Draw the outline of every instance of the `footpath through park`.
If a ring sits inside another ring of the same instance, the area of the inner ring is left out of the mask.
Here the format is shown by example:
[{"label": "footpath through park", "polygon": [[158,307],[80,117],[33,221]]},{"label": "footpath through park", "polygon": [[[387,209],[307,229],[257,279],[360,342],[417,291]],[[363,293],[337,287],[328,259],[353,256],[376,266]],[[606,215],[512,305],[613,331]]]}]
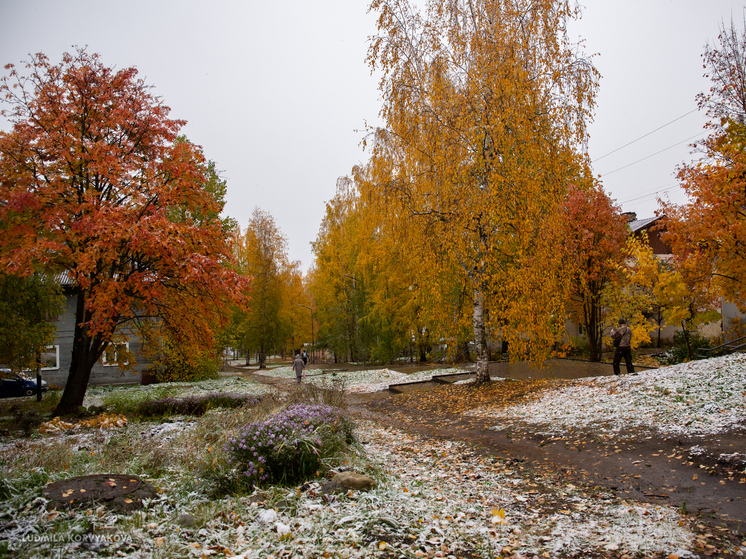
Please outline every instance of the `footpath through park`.
[{"label": "footpath through park", "polygon": [[[646,502],[670,505],[698,518],[700,522],[713,530],[742,532],[746,513],[746,470],[723,461],[722,457],[746,451],[746,433],[736,430],[705,439],[685,437],[664,437],[644,432],[626,431],[611,439],[589,430],[580,430],[559,435],[547,436],[535,432],[530,425],[504,430],[487,419],[464,413],[489,403],[509,405],[529,398],[543,386],[546,378],[572,379],[613,375],[610,364],[554,359],[549,370],[536,368],[526,364],[491,363],[490,377],[506,379],[478,389],[454,382],[474,377],[469,371],[433,381],[392,387],[388,390],[347,396],[349,412],[354,416],[428,437],[468,443],[475,446],[480,452],[522,464],[551,469],[563,474],[569,481],[607,489],[620,497]],[[291,386],[294,381],[251,374],[255,379],[281,387]],[[702,451],[691,455],[690,449],[695,446]]]}]

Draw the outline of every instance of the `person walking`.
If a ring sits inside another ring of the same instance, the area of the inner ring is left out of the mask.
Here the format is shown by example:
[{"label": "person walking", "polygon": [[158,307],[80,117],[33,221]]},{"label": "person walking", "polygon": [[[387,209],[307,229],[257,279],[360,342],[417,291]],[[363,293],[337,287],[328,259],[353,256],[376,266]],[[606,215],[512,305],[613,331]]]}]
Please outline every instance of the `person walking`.
[{"label": "person walking", "polygon": [[303,377],[305,377],[305,366],[300,352],[296,354],[292,367],[295,371],[296,375],[296,379],[297,383],[301,383]]},{"label": "person walking", "polygon": [[626,325],[625,319],[621,318],[618,321],[618,328],[612,329],[611,336],[614,341],[615,351],[613,361],[613,369],[615,375],[620,375],[620,361],[624,358],[628,375],[634,373],[634,368],[632,362],[631,347],[632,331]]}]

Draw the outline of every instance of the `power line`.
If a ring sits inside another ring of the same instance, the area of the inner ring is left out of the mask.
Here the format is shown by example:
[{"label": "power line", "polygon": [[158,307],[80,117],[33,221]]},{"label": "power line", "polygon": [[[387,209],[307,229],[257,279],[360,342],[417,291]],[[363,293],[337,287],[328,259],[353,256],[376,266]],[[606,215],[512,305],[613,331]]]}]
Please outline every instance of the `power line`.
[{"label": "power line", "polygon": [[679,188],[678,184],[671,186],[664,189],[657,190],[651,193],[642,195],[637,197],[625,200],[618,202],[621,204],[625,204],[640,200],[664,193],[674,189]]},{"label": "power line", "polygon": [[631,166],[655,156],[677,146],[687,142],[692,139],[702,136],[703,132],[697,134],[686,139],[645,157],[626,165],[625,165],[607,173],[602,174],[599,176],[605,177],[616,172]]},{"label": "power line", "polygon": [[698,109],[694,109],[659,127],[654,130],[643,135],[638,138],[595,159],[595,161],[598,161],[646,137],[656,132],[681,119],[693,113],[698,111]]}]

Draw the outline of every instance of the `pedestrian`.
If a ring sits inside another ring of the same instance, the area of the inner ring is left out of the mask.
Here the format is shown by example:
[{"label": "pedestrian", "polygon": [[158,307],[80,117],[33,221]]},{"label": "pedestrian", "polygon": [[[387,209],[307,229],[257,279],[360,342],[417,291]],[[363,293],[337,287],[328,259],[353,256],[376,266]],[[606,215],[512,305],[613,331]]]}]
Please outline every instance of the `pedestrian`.
[{"label": "pedestrian", "polygon": [[296,379],[297,383],[301,383],[303,377],[305,377],[305,367],[300,351],[295,357],[294,361],[292,366],[295,371],[296,375]]},{"label": "pedestrian", "polygon": [[308,355],[306,350],[304,348],[302,355],[304,366],[307,365],[308,359]]},{"label": "pedestrian", "polygon": [[625,319],[621,318],[618,321],[618,328],[612,329],[611,336],[614,341],[615,351],[613,361],[613,369],[615,375],[620,375],[620,361],[624,358],[628,374],[634,373],[634,368],[632,362],[631,347],[632,331],[626,325]]}]

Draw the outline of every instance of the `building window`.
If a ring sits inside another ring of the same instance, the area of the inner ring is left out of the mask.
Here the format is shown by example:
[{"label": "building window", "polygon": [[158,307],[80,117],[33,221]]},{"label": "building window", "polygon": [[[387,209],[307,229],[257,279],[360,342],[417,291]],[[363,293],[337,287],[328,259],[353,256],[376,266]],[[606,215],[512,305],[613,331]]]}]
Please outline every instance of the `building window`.
[{"label": "building window", "polygon": [[581,336],[586,334],[586,331],[584,325],[578,325],[578,335]]},{"label": "building window", "polygon": [[47,346],[41,350],[41,370],[59,370],[59,345],[54,345],[52,346]]},{"label": "building window", "polygon": [[102,356],[102,362],[103,366],[113,366],[128,365],[129,347],[128,341],[124,343],[110,343]]}]

